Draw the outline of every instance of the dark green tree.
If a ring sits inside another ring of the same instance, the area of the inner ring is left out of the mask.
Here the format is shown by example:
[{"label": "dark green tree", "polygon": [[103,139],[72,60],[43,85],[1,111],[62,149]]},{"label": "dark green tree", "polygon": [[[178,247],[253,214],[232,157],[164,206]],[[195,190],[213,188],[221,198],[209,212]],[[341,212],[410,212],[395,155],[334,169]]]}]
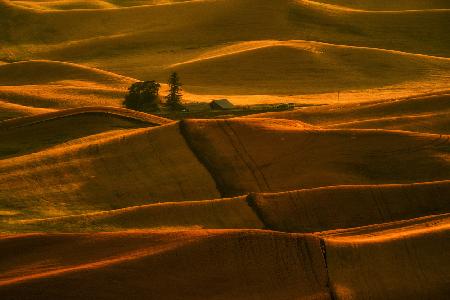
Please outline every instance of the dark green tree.
[{"label": "dark green tree", "polygon": [[138,110],[142,107],[140,99],[141,101],[140,93],[142,82],[136,82],[131,85],[128,89],[128,93],[125,97],[125,100],[123,104],[124,104],[126,108]]},{"label": "dark green tree", "polygon": [[134,83],[129,87],[128,92],[125,98],[124,104],[127,108],[135,110],[143,111],[145,110],[154,111],[159,109],[159,94],[160,84],[154,81],[146,81],[142,82],[138,82]]},{"label": "dark green tree", "polygon": [[184,108],[182,104],[182,92],[180,79],[177,73],[175,72],[174,72],[170,75],[169,80],[169,93],[166,97],[166,105],[172,110],[180,110]]}]

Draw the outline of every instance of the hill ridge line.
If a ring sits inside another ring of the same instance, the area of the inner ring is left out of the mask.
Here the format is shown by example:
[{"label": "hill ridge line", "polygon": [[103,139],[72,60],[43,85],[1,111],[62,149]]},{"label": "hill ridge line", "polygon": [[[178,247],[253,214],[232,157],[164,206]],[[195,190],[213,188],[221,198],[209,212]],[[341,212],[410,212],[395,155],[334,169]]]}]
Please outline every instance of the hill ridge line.
[{"label": "hill ridge line", "polygon": [[177,244],[173,245],[173,244],[164,245],[164,244],[158,247],[149,247],[149,249],[137,250],[130,253],[126,253],[117,257],[113,257],[100,260],[89,263],[84,263],[77,265],[64,267],[59,269],[54,270],[50,270],[39,273],[3,280],[0,279],[0,287],[7,286],[29,281],[45,278],[57,276],[63,274],[86,270],[105,267],[126,262],[135,260],[152,255],[156,255],[165,251],[169,251],[193,242],[195,242],[195,239],[189,240],[189,239],[185,241],[184,240],[182,245]]},{"label": "hill ridge line", "polygon": [[144,113],[130,110],[123,108],[103,106],[94,106],[92,107],[86,107],[66,109],[47,113],[10,119],[6,120],[0,122],[0,130],[4,130],[32,125],[53,120],[76,115],[100,113],[107,115],[111,115],[128,119],[137,120],[154,125],[160,125],[169,124],[175,121],[168,119]]},{"label": "hill ridge line", "polygon": [[0,0],[0,5],[4,5],[11,9],[19,9],[26,12],[31,12],[35,14],[62,14],[79,13],[106,12],[110,11],[129,10],[127,11],[137,10],[154,7],[159,7],[178,6],[187,5],[205,2],[216,2],[221,0],[193,0],[177,2],[168,3],[150,4],[146,4],[134,6],[128,6],[108,8],[81,8],[64,10],[62,9],[39,9],[31,7],[22,6],[22,5],[11,2],[8,0]]},{"label": "hill ridge line", "polygon": [[373,232],[384,232],[401,228],[412,228],[417,227],[424,224],[433,223],[433,225],[438,224],[444,220],[450,220],[450,211],[445,213],[432,214],[428,215],[414,218],[409,218],[393,221],[373,224],[362,226],[353,227],[340,229],[335,229],[318,232],[314,232],[314,234],[320,237],[327,238],[331,239],[335,237],[338,238],[349,238],[354,235],[358,236],[373,236]]},{"label": "hill ridge line", "polygon": [[429,12],[450,12],[450,9],[446,8],[441,8],[419,9],[414,9],[392,10],[368,10],[353,8],[341,5],[325,3],[323,2],[312,0],[296,0],[297,3],[303,3],[307,5],[315,6],[331,10],[340,11],[360,13],[383,13],[387,14],[398,13],[406,13]]},{"label": "hill ridge line", "polygon": [[[84,8],[66,9],[68,10],[51,8],[45,9],[39,9],[37,8],[24,6],[7,0],[2,0],[0,3],[9,8],[19,9],[37,14],[65,13],[78,12],[102,12],[122,10],[137,10],[154,7],[185,6],[194,5],[198,3],[211,2],[219,2],[222,0],[195,0],[167,3],[145,4],[130,6],[119,6],[106,8]],[[323,9],[338,11],[341,11],[357,13],[382,14],[412,13],[443,12],[450,12],[450,9],[446,8],[413,9],[393,10],[373,10],[353,8],[343,5],[333,4],[312,0],[287,0],[284,2],[304,6],[314,6]]]},{"label": "hill ridge line", "polygon": [[[325,42],[310,40],[255,40],[251,41],[240,42],[224,45],[220,49],[225,49],[233,46],[249,44],[248,48],[229,52],[227,53],[221,53],[210,55],[210,56],[203,54],[196,58],[181,62],[172,64],[168,66],[170,68],[213,59],[225,57],[272,47],[289,47],[303,49],[306,51],[312,51],[312,49],[303,48],[302,46],[314,45],[321,46],[326,46],[346,49],[361,50],[378,51],[391,54],[402,55],[426,59],[433,59],[446,61],[450,62],[450,58],[446,57],[416,53],[407,52],[398,50],[380,48],[363,46],[340,44],[336,44]],[[253,43],[259,43],[256,45],[250,45]]]},{"label": "hill ridge line", "polygon": [[65,61],[58,60],[42,59],[28,59],[30,60],[25,60],[12,62],[8,63],[0,64],[0,68],[3,67],[20,65],[34,63],[45,63],[57,65],[61,65],[68,66],[85,70],[96,72],[107,75],[123,79],[132,80],[136,80],[136,79],[126,76],[122,75],[102,69],[82,64]]},{"label": "hill ridge line", "polygon": [[[140,208],[144,208],[175,205],[180,206],[192,204],[196,204],[227,201],[236,198],[242,198],[253,211],[264,226],[264,229],[272,231],[290,233],[296,233],[276,229],[268,223],[256,201],[259,196],[283,194],[297,192],[349,188],[364,188],[395,187],[403,188],[415,186],[436,185],[443,183],[450,183],[450,180],[441,180],[443,181],[421,182],[406,184],[385,184],[363,185],[347,185],[327,186],[316,188],[311,188],[296,190],[285,191],[276,193],[260,192],[254,192],[230,198],[225,198],[198,200],[167,202],[154,203],[124,207],[116,209],[90,212],[86,213],[60,216],[43,218],[25,219],[13,221],[19,224],[26,224],[43,221],[61,220],[85,216],[99,216],[123,212],[132,211]],[[439,218],[443,216],[450,216],[450,212],[444,212],[430,215],[408,218],[385,222],[361,226],[317,232],[312,233],[314,234],[325,235],[345,233],[378,226],[389,226],[409,222]]]}]

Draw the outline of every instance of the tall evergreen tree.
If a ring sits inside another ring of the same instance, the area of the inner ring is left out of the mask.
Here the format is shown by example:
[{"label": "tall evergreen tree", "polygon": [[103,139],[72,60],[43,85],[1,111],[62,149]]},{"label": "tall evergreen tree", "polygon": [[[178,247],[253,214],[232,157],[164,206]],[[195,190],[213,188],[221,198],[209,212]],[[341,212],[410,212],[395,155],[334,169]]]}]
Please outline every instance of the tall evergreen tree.
[{"label": "tall evergreen tree", "polygon": [[177,73],[175,72],[174,72],[170,75],[169,80],[169,93],[166,97],[166,105],[172,110],[179,110],[183,108],[182,103],[182,92],[180,79]]},{"label": "tall evergreen tree", "polygon": [[146,81],[144,82],[137,82],[132,84],[129,88],[128,93],[125,98],[124,104],[127,108],[137,110],[148,110],[153,111],[159,109],[159,94],[160,84],[154,81]]}]

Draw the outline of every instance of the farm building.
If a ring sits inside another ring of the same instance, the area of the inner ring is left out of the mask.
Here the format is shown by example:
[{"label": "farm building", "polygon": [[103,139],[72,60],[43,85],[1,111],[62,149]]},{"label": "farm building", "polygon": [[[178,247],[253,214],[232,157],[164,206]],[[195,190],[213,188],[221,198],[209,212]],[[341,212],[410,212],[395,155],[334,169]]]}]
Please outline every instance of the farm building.
[{"label": "farm building", "polygon": [[216,110],[226,110],[235,108],[235,107],[229,100],[225,99],[219,99],[215,100],[212,100],[210,103],[210,108]]}]

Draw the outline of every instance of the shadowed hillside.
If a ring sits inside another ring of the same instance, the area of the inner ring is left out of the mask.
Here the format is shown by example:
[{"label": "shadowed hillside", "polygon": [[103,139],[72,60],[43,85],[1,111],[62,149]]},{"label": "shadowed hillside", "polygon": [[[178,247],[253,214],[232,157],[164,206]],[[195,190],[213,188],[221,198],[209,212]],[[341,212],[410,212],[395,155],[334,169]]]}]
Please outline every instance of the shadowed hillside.
[{"label": "shadowed hillside", "polygon": [[449,220],[447,216],[440,222],[419,222],[414,226],[386,230],[381,226],[367,230],[371,234],[351,234],[347,236],[343,233],[337,236],[325,237],[326,254],[331,286],[337,298],[371,298],[375,299],[408,297],[417,299],[424,298],[445,299],[449,291],[448,282],[448,253],[450,249],[449,242]]},{"label": "shadowed hillside", "polygon": [[69,109],[56,112],[44,113],[33,116],[8,120],[0,123],[0,138],[4,141],[0,147],[0,159],[35,152],[62,143],[100,133],[144,127],[167,124],[171,123],[171,120],[129,110],[109,107],[89,107],[80,109]]},{"label": "shadowed hillside", "polygon": [[448,197],[450,190],[450,181],[404,185],[338,186],[271,194],[253,194],[251,201],[266,225],[271,229],[290,232],[316,232],[385,223],[401,220],[409,219],[449,212],[450,208]]},{"label": "shadowed hillside", "polygon": [[447,179],[450,169],[448,158],[450,147],[448,136],[381,130],[336,130],[313,128],[303,128],[302,124],[294,121],[266,119],[248,119],[243,118],[228,120],[187,120],[182,125],[191,146],[214,176],[219,187],[224,195],[233,195],[251,192],[274,192],[331,185],[352,184],[406,183]]},{"label": "shadowed hillside", "polygon": [[[326,273],[318,238],[310,236],[295,236],[279,233],[248,231],[222,231],[199,232],[141,232],[72,235],[37,235],[13,236],[0,239],[3,260],[5,264],[0,265],[4,271],[0,279],[0,294],[6,297],[36,295],[37,299],[59,298],[70,299],[77,299],[90,295],[93,288],[97,299],[123,298],[131,295],[142,298],[160,295],[170,299],[255,299],[276,299],[306,297],[317,299],[329,299],[326,283]],[[60,259],[52,266],[31,267],[46,258],[50,259],[56,256]],[[31,255],[18,256],[16,252],[26,244]],[[68,254],[73,247],[86,254],[73,257]],[[68,281],[78,287],[73,289],[63,288]],[[112,278],[120,279],[121,284],[110,284]]]}]

